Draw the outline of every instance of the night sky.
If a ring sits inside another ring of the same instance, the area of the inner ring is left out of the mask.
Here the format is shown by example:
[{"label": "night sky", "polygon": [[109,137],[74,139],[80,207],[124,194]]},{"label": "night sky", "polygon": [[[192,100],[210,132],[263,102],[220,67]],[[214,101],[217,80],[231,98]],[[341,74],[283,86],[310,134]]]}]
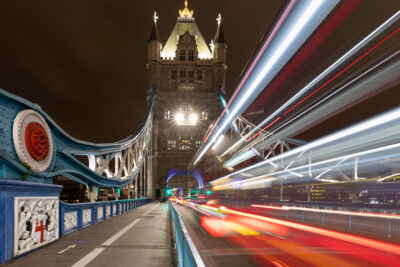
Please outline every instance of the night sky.
[{"label": "night sky", "polygon": [[[24,0],[0,1],[0,88],[4,89],[38,104],[69,134],[82,140],[96,142],[113,142],[126,137],[136,129],[145,115],[147,104],[145,99],[146,77],[147,43],[151,28],[153,11],[157,11],[159,17],[158,26],[161,39],[165,43],[175,24],[179,9],[184,7],[184,0],[149,0],[145,1],[129,0],[112,1],[98,0],[72,1],[46,0],[25,1]],[[230,0],[191,0],[188,7],[194,10],[196,22],[207,43],[214,37],[216,30],[216,16],[222,12],[224,36],[228,44],[227,90],[231,91],[238,79],[244,67],[257,47],[261,37],[280,11],[285,1],[271,0],[234,1]]]},{"label": "night sky", "polygon": [[[0,87],[38,104],[68,133],[74,137],[87,141],[98,142],[112,142],[125,138],[137,129],[145,114],[147,107],[145,98],[146,78],[147,45],[151,27],[153,12],[157,11],[159,17],[158,26],[161,39],[164,45],[175,24],[179,9],[184,8],[184,0],[150,0],[146,1],[128,0],[113,1],[99,0],[71,1],[47,0],[24,1],[20,0],[0,1]],[[228,45],[226,91],[232,92],[244,68],[256,49],[264,33],[270,28],[287,1],[281,0],[253,0],[249,1],[229,0],[189,0],[189,8],[193,9],[197,25],[208,44],[214,37],[217,25],[216,20],[218,13],[222,12],[224,37]],[[311,60],[308,66],[296,73],[301,79],[293,78],[292,83],[299,87],[302,82],[307,82],[400,8],[400,0],[365,0],[337,30],[315,56],[317,63]],[[328,121],[325,126],[311,129],[299,137],[310,140],[400,104],[400,87],[397,86],[382,94]],[[399,41],[395,39],[392,44],[398,45]],[[272,108],[270,103],[264,103]]]}]

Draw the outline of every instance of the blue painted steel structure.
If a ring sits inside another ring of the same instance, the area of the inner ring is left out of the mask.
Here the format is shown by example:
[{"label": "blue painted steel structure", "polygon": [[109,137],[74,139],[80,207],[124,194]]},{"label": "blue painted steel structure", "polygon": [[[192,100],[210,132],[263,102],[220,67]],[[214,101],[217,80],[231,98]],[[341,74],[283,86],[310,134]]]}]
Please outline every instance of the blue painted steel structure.
[{"label": "blue painted steel structure", "polygon": [[[147,151],[151,136],[152,122],[155,94],[155,86],[153,86],[152,93],[146,118],[139,129],[135,133],[123,140],[114,143],[104,144],[97,144],[78,140],[70,136],[57,125],[38,105],[0,89],[0,179],[8,179],[21,180],[21,176],[27,175],[27,181],[46,183],[52,183],[52,178],[57,175],[62,175],[83,184],[98,187],[120,188],[132,182],[138,174],[143,164]],[[36,172],[25,167],[19,159],[15,150],[13,140],[13,122],[19,112],[26,109],[30,109],[36,111],[44,118],[50,129],[54,144],[53,149],[54,155],[49,168],[42,172]],[[111,163],[113,158],[119,161],[119,169],[112,172],[106,165]],[[88,167],[76,158],[77,156],[88,156],[89,162]]]},{"label": "blue painted steel structure", "polygon": [[170,206],[171,216],[175,234],[175,240],[177,249],[178,265],[180,267],[204,267],[205,265],[190,236],[186,228],[180,215],[178,214],[173,205],[170,201]]},{"label": "blue painted steel structure", "polygon": [[[76,231],[99,222],[119,215],[128,211],[132,210],[149,203],[152,202],[152,199],[130,199],[126,200],[121,200],[100,202],[92,203],[70,204],[60,202],[60,237],[65,235]],[[65,213],[69,212],[76,212],[77,216],[77,221],[76,226],[65,230]],[[90,210],[90,221],[85,222],[83,218],[83,210]],[[103,214],[102,218],[97,214],[100,209]],[[111,212],[107,215],[107,209]]]}]

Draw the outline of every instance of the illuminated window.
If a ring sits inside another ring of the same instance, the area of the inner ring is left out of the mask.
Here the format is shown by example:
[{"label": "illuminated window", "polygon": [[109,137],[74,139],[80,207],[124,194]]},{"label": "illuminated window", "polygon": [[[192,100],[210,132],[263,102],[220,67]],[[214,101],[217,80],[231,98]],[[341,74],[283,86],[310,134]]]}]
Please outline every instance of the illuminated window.
[{"label": "illuminated window", "polygon": [[180,138],[179,146],[179,150],[184,151],[189,151],[193,149],[192,147],[192,143],[191,139],[193,138]]},{"label": "illuminated window", "polygon": [[208,118],[208,112],[206,111],[202,111],[201,114],[201,120],[207,120]]},{"label": "illuminated window", "polygon": [[180,50],[180,61],[185,61],[186,59],[186,54],[185,50]]},{"label": "illuminated window", "polygon": [[169,139],[168,141],[168,145],[167,149],[170,150],[175,150],[176,148],[176,140],[173,140]]},{"label": "illuminated window", "polygon": [[197,80],[203,80],[203,72],[201,71],[197,71]]},{"label": "illuminated window", "polygon": [[196,140],[195,145],[197,150],[198,149],[199,149],[202,143],[202,141],[200,140]]},{"label": "illuminated window", "polygon": [[194,61],[194,51],[193,50],[189,50],[188,55],[188,60],[190,61]]},{"label": "illuminated window", "polygon": [[191,112],[193,110],[191,106],[191,105],[188,104],[184,104],[180,109],[181,111],[186,112]]},{"label": "illuminated window", "polygon": [[186,71],[180,71],[180,76],[179,74],[180,78],[180,82],[182,83],[186,83]]},{"label": "illuminated window", "polygon": [[171,73],[171,80],[177,80],[177,71],[176,70],[172,70]]},{"label": "illuminated window", "polygon": [[189,71],[188,74],[188,82],[190,83],[194,83],[194,82],[195,76],[194,78],[195,74],[194,76],[194,71]]},{"label": "illuminated window", "polygon": [[164,111],[164,119],[166,120],[170,120],[171,118],[171,114],[169,110],[165,110],[167,111]]}]

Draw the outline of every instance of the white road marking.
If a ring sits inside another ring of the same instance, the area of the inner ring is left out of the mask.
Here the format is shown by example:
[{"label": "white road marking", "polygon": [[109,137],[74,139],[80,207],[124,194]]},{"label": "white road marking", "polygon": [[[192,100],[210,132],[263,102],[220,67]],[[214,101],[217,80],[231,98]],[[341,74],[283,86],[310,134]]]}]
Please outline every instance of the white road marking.
[{"label": "white road marking", "polygon": [[88,254],[80,260],[71,266],[72,267],[83,267],[87,265],[89,263],[101,253],[106,248],[96,248],[93,250]]},{"label": "white road marking", "polygon": [[[104,246],[109,246],[113,243],[142,219],[138,218],[131,223],[129,224],[113,236],[111,237],[103,243],[100,245],[104,247],[92,249],[92,251],[77,262],[70,267],[83,267],[90,263],[92,260],[96,258],[99,254],[105,250]],[[145,216],[158,206],[160,204],[157,204],[154,206],[141,216]]]},{"label": "white road marking", "polygon": [[57,253],[60,254],[61,254],[68,250],[73,248],[76,247],[76,244],[69,246],[65,249],[62,250]]}]

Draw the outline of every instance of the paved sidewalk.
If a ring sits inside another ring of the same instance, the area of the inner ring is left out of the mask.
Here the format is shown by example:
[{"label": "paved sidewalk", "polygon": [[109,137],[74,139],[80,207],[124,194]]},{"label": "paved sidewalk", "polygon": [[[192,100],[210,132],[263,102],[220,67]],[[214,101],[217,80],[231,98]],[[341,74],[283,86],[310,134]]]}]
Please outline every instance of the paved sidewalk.
[{"label": "paved sidewalk", "polygon": [[115,267],[124,266],[174,266],[174,249],[172,246],[170,230],[170,222],[168,212],[168,204],[151,203],[134,210],[91,226],[63,237],[58,241],[53,244],[17,259],[4,265],[8,267],[15,266],[37,266],[46,267],[59,266],[88,267],[101,266]]}]

